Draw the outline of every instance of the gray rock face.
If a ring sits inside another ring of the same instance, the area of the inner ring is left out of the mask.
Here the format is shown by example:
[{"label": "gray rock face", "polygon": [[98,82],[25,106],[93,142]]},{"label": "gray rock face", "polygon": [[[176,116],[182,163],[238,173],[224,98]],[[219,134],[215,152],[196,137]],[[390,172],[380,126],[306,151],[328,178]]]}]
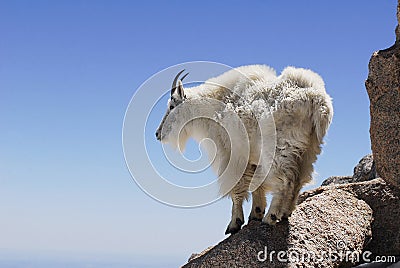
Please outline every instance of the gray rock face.
[{"label": "gray rock face", "polygon": [[397,13],[398,25],[396,28],[396,43],[400,43],[400,1],[399,1],[397,9]]},{"label": "gray rock face", "polygon": [[342,184],[351,183],[353,178],[352,176],[332,176],[323,181],[321,185],[324,186],[326,186],[336,184]]},{"label": "gray rock face", "polygon": [[352,182],[360,182],[374,179],[378,177],[377,175],[375,163],[373,159],[372,153],[368,155],[364,156],[359,162],[354,169]]},{"label": "gray rock face", "polygon": [[[396,32],[396,41],[394,45],[387,49],[375,52],[370,59],[369,68],[369,74],[365,84],[370,100],[370,107],[371,121],[370,132],[372,148],[378,174],[388,182],[395,186],[400,188],[400,30],[398,24]],[[400,14],[399,7],[397,9],[397,17],[400,22]]]},{"label": "gray rock face", "polygon": [[345,190],[352,194],[357,198],[364,201],[370,206],[373,211],[373,216],[374,220],[371,226],[372,234],[372,238],[366,246],[365,249],[371,251],[374,255],[372,256],[385,255],[391,255],[396,256],[400,255],[400,190],[380,178],[374,179],[374,180],[357,183],[352,183],[340,185],[334,185],[325,187],[321,187],[304,193],[299,197],[299,202],[310,195],[316,194],[325,189],[335,188]]}]

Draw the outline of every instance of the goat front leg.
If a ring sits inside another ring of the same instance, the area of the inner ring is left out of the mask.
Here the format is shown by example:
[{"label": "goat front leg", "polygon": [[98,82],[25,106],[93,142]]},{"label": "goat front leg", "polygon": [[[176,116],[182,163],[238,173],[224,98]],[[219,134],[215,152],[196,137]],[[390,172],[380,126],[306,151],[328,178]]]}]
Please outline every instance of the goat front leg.
[{"label": "goat front leg", "polygon": [[238,232],[241,228],[244,223],[244,217],[242,203],[243,205],[243,200],[248,198],[248,191],[250,182],[252,178],[252,171],[250,166],[248,166],[245,171],[242,177],[239,181],[230,192],[230,195],[233,203],[232,210],[231,220],[226,230],[225,234],[234,234]]},{"label": "goat front leg", "polygon": [[252,207],[251,212],[249,217],[249,221],[253,220],[260,221],[263,219],[265,213],[266,205],[266,192],[263,186],[259,186],[252,194]]},{"label": "goat front leg", "polygon": [[225,234],[234,234],[238,232],[241,228],[241,227],[244,223],[244,217],[242,205],[243,203],[243,197],[237,195],[233,195],[232,198],[233,205],[232,206],[232,211],[231,220],[225,232]]}]

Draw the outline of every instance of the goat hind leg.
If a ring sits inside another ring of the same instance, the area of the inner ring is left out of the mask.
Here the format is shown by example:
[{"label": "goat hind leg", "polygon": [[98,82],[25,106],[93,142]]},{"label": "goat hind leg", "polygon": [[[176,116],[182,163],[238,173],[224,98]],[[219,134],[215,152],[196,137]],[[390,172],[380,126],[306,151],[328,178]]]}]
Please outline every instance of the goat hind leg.
[{"label": "goat hind leg", "polygon": [[304,153],[302,157],[302,161],[299,167],[299,174],[296,178],[292,183],[294,184],[292,188],[288,192],[288,201],[284,208],[284,217],[289,217],[296,207],[299,194],[304,184],[308,183],[312,180],[313,164],[316,159],[316,155],[320,149],[318,145],[312,150],[310,149]]},{"label": "goat hind leg", "polygon": [[280,221],[282,217],[281,209],[282,205],[283,195],[280,191],[273,193],[273,197],[271,203],[271,204],[267,213],[262,220],[262,222],[271,225],[275,225],[277,221]]},{"label": "goat hind leg", "polygon": [[284,186],[284,190],[282,192],[281,197],[282,195],[281,203],[279,206],[279,211],[278,216],[279,220],[287,220],[290,216],[296,205],[298,195],[301,188],[301,185],[300,185],[298,180],[296,179],[297,177],[292,181],[287,181]]},{"label": "goat hind leg", "polygon": [[291,193],[293,192],[294,186],[293,182],[292,182],[285,177],[281,178],[282,183],[281,187],[274,192],[270,207],[267,214],[263,217],[263,222],[268,224],[273,225],[277,222],[287,218],[290,215],[286,215],[287,210],[286,208],[290,205],[291,197]]}]

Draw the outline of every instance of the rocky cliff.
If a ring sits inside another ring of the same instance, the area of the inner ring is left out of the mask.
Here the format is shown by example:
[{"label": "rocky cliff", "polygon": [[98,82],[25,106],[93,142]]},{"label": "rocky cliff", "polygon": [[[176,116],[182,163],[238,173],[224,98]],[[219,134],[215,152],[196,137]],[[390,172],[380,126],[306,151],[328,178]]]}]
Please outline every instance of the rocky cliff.
[{"label": "rocky cliff", "polygon": [[[365,83],[370,100],[370,105],[371,123],[370,130],[372,149],[377,167],[377,171],[380,176],[388,182],[400,188],[400,155],[399,151],[400,143],[400,26],[398,25],[396,29],[396,41],[393,46],[387,49],[375,52],[371,58],[369,65],[369,73],[368,78]],[[397,12],[397,17],[400,22],[400,10],[398,5]]]}]

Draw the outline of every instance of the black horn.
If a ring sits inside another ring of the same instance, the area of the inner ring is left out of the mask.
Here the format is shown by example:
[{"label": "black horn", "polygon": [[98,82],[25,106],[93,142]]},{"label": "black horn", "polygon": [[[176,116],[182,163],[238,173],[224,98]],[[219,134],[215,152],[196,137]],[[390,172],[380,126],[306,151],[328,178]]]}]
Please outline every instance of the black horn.
[{"label": "black horn", "polygon": [[175,77],[173,81],[172,85],[171,96],[177,87],[177,82],[179,78],[179,76],[186,70],[184,69],[180,71]]},{"label": "black horn", "polygon": [[[185,70],[184,68],[183,70],[182,70],[178,73],[174,79],[172,84],[171,95],[172,97],[172,95],[175,91],[178,85],[177,84],[179,77]],[[190,73],[188,73],[184,75],[180,80],[183,81],[183,79]]]},{"label": "black horn", "polygon": [[189,73],[187,73],[179,80],[183,81],[184,79]]}]

